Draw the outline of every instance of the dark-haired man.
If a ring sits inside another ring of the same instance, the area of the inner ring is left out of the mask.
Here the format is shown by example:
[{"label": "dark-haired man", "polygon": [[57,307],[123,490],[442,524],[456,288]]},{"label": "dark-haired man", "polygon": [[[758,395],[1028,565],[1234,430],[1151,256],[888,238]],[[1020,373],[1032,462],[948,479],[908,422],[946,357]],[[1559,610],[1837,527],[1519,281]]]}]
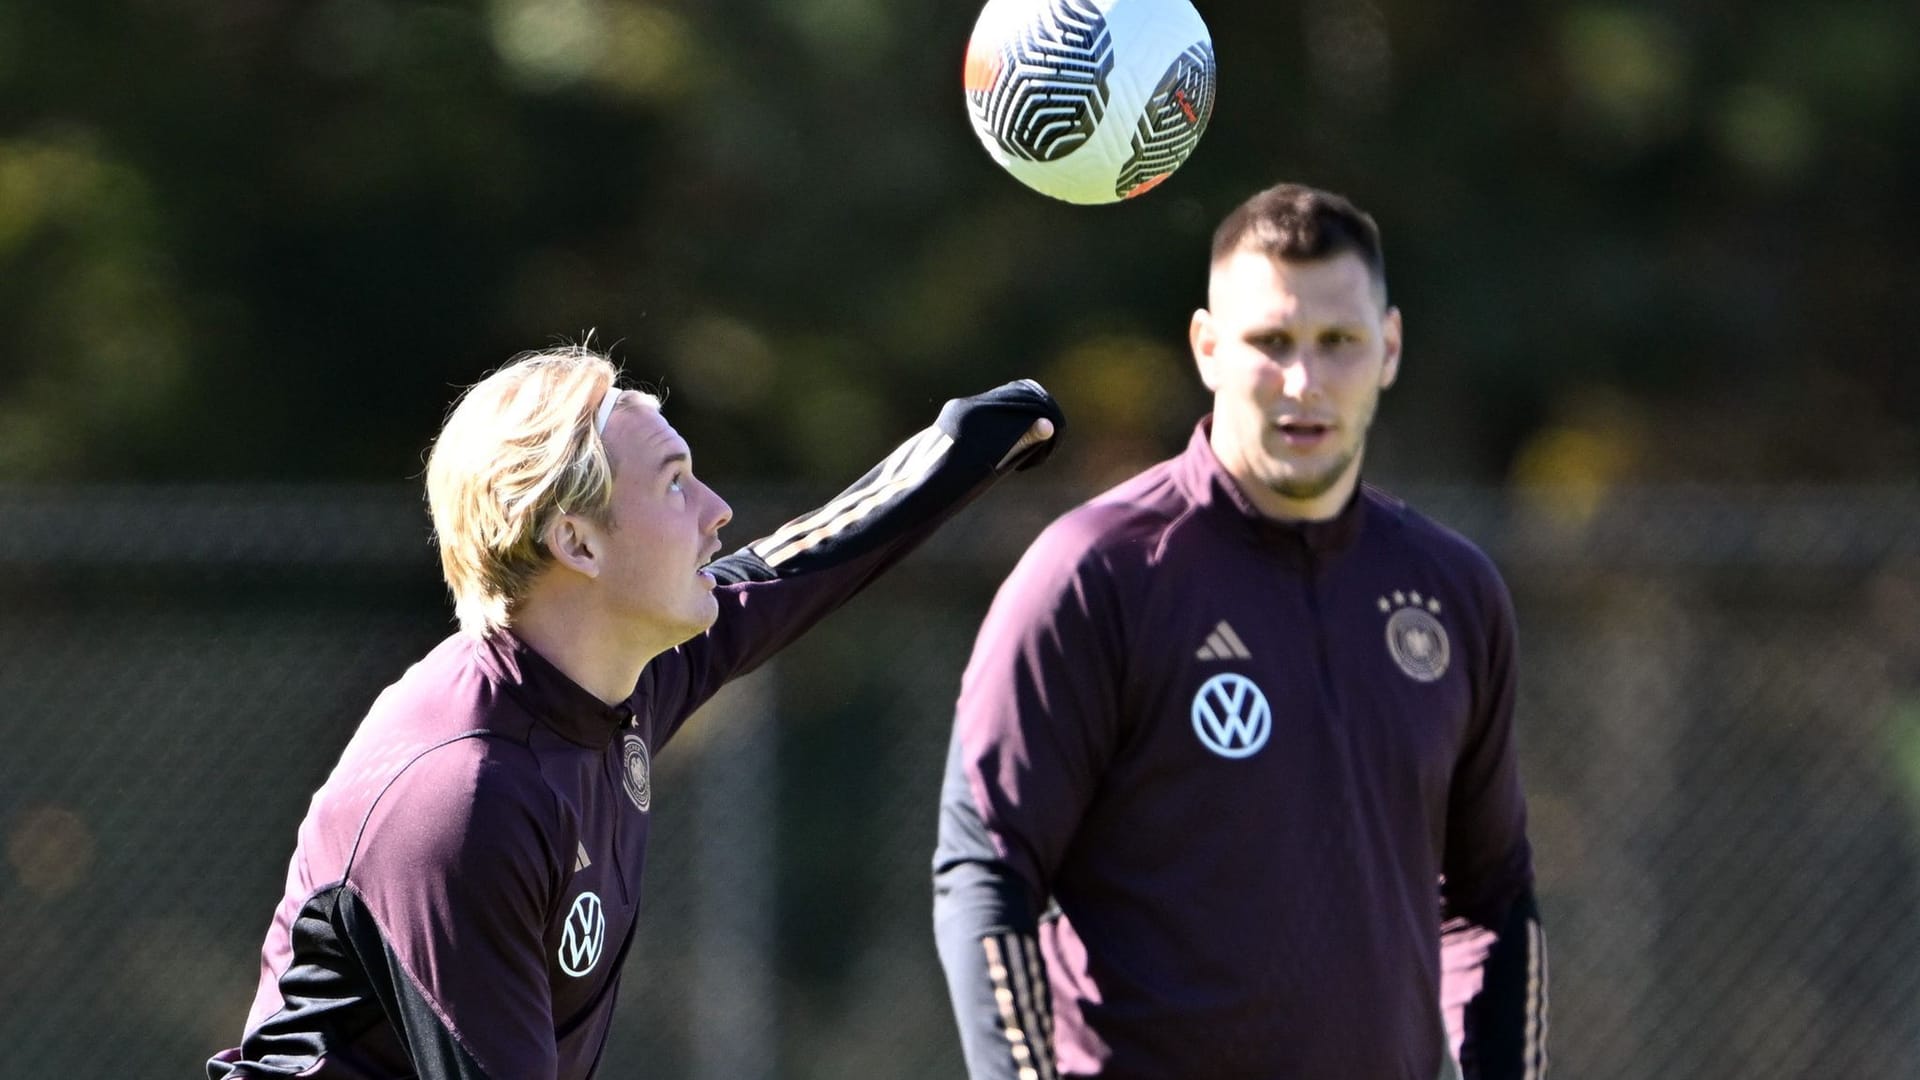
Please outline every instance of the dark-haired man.
[{"label": "dark-haired man", "polygon": [[1189,344],[1214,404],[1185,451],[1066,514],[1039,537],[1004,585],[981,629],[959,696],[934,862],[936,931],[972,1080],[1066,1076],[1126,1080],[1414,1080],[1539,1077],[1544,1069],[1545,969],[1513,737],[1515,638],[1511,598],[1491,562],[1469,542],[1359,481],[1368,429],[1402,358],[1402,315],[1387,302],[1381,245],[1373,220],[1336,194],[1284,184],[1248,199],[1215,232],[1207,306],[1191,316]]}]

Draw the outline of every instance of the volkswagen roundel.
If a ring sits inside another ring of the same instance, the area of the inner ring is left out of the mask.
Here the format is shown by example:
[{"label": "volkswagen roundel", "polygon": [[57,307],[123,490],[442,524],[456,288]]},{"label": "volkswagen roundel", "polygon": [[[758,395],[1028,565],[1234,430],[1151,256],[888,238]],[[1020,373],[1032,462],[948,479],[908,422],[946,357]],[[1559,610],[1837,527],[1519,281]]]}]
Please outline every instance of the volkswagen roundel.
[{"label": "volkswagen roundel", "polygon": [[1272,727],[1271,708],[1262,691],[1248,677],[1232,672],[1212,676],[1197,692],[1191,708],[1193,727],[1202,744],[1215,754],[1232,759],[1245,758],[1259,751],[1268,741]]}]

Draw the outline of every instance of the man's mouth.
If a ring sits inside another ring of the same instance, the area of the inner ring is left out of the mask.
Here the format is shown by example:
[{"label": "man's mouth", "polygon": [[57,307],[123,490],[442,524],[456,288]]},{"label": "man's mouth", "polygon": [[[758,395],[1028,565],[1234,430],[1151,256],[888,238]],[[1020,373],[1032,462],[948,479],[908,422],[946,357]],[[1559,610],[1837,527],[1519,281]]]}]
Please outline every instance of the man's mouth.
[{"label": "man's mouth", "polygon": [[1332,423],[1310,420],[1289,420],[1276,421],[1274,425],[1289,445],[1304,447],[1316,445],[1332,435],[1334,429]]}]

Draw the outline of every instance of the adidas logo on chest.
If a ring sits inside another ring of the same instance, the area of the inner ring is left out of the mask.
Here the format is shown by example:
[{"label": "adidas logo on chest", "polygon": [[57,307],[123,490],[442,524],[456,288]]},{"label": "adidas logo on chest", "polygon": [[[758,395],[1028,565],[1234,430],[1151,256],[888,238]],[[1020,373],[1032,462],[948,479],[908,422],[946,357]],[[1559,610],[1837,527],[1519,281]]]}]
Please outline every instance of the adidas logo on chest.
[{"label": "adidas logo on chest", "polygon": [[1217,623],[1195,654],[1197,659],[1203,661],[1238,660],[1250,660],[1251,655],[1244,643],[1228,622],[1223,619]]}]

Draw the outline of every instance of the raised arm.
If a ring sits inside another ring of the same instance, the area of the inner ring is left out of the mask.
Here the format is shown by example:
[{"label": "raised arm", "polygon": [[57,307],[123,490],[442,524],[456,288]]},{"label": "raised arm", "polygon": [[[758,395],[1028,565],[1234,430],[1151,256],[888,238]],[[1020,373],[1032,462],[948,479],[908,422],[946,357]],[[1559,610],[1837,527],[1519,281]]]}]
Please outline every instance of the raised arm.
[{"label": "raised arm", "polygon": [[942,524],[1008,473],[1040,463],[1053,449],[1052,435],[1063,422],[1059,407],[1037,382],[1021,379],[979,395],[948,401],[934,424],[909,439],[838,496],[709,566],[719,584],[720,616],[711,630],[656,660],[643,675],[640,692],[651,695],[664,729],[657,735],[663,741],[726,681],[751,671],[906,556]]}]

